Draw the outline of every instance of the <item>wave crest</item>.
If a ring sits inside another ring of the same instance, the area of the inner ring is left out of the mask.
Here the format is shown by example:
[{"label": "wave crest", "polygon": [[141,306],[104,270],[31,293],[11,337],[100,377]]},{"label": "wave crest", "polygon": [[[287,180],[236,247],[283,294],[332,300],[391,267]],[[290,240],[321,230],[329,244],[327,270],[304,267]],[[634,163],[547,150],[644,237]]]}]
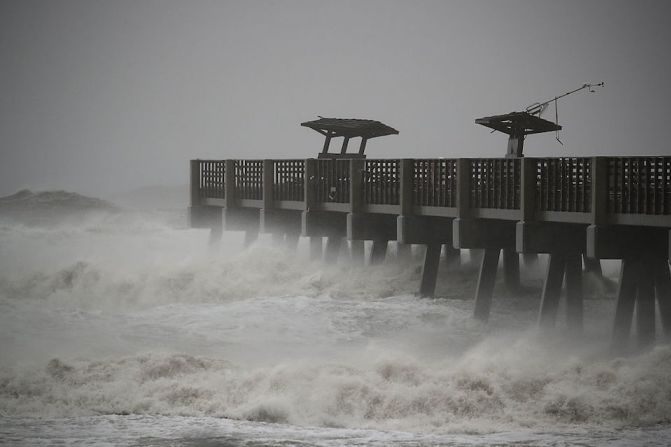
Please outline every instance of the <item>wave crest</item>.
[{"label": "wave crest", "polygon": [[389,359],[358,367],[302,362],[252,369],[241,369],[223,361],[185,355],[153,354],[96,362],[51,360],[41,369],[3,369],[0,376],[0,408],[7,415],[47,414],[51,415],[148,414],[222,417],[243,420],[333,427],[444,431],[469,429],[484,432],[506,428],[538,428],[576,423],[607,426],[651,425],[671,422],[671,387],[667,375],[671,362],[671,347],[661,347],[636,358],[581,362],[566,368],[549,369],[537,375],[526,374],[523,368],[512,368],[503,364],[485,371],[474,371],[459,361],[443,366]]}]

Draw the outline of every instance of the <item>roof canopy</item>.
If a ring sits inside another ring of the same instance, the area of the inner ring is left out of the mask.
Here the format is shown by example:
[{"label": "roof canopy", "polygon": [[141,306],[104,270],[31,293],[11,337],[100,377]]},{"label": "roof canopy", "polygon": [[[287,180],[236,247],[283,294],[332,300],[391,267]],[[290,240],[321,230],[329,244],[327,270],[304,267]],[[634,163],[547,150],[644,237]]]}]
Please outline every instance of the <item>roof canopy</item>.
[{"label": "roof canopy", "polygon": [[325,136],[350,138],[361,137],[365,139],[400,133],[398,131],[378,121],[361,119],[350,119],[328,118],[319,117],[321,119],[301,123],[302,126],[311,128]]},{"label": "roof canopy", "polygon": [[491,128],[509,135],[526,135],[561,130],[562,127],[552,122],[526,112],[513,112],[506,114],[480,118],[475,120],[475,123]]},{"label": "roof canopy", "polygon": [[[378,121],[359,119],[350,119],[328,118],[318,117],[321,119],[301,123],[302,126],[311,128],[326,137],[322,151],[318,156],[320,158],[365,158],[364,154],[367,140],[371,138],[400,133],[398,131]],[[339,154],[329,153],[330,142],[333,137],[344,137],[343,143]],[[347,150],[349,139],[358,137],[361,137],[361,142],[358,153],[348,153]]]}]

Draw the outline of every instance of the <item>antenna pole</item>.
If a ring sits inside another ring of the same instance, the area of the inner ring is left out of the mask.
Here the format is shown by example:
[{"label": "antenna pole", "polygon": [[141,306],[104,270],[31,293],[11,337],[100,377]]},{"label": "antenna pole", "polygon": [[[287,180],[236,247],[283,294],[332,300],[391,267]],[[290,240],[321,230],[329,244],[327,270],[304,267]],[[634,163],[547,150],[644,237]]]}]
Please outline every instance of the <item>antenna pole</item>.
[{"label": "antenna pole", "polygon": [[602,87],[606,84],[602,80],[602,82],[594,84],[587,83],[578,88],[555,97],[542,103],[536,103],[526,108],[526,112],[535,115],[540,115],[545,108],[551,103],[554,102],[556,106],[557,100],[582,90],[585,89],[589,89],[589,92],[595,92],[594,87]]}]

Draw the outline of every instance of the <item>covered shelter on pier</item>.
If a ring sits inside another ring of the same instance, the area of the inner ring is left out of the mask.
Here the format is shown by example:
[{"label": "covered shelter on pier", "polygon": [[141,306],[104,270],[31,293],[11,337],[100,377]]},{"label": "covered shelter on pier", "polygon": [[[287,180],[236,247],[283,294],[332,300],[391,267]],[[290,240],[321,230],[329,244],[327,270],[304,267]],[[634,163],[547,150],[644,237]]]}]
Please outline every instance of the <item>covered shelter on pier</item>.
[{"label": "covered shelter on pier", "polygon": [[[365,151],[367,140],[373,138],[400,133],[397,130],[378,121],[363,119],[352,119],[330,118],[319,117],[318,120],[310,121],[301,123],[301,126],[308,127],[316,131],[325,136],[325,142],[321,153],[319,153],[318,158],[328,158],[332,159],[343,158],[349,159],[356,158],[365,158]],[[330,143],[333,137],[343,137],[343,141],[340,152],[341,153],[329,152]],[[350,139],[361,137],[361,141],[358,152],[347,152],[348,146]]]},{"label": "covered shelter on pier", "polygon": [[523,157],[523,150],[525,135],[534,134],[561,130],[562,126],[527,112],[512,112],[507,114],[491,116],[476,119],[475,123],[509,135],[509,139],[506,157]]}]

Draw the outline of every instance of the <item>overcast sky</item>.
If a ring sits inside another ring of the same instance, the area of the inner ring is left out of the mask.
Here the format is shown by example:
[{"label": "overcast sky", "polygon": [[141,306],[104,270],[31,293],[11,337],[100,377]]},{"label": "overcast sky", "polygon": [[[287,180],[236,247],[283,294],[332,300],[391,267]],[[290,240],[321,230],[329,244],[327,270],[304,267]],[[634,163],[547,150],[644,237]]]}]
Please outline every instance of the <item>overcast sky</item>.
[{"label": "overcast sky", "polygon": [[474,118],[518,110],[590,82],[605,81],[606,86],[593,94],[581,92],[558,103],[564,147],[555,142],[553,134],[528,137],[524,152],[529,156],[671,155],[669,139],[671,1],[519,1],[507,0],[473,1],[309,1],[29,0],[0,0],[0,195],[10,194],[21,188],[70,190],[93,195],[112,194],[143,186],[187,184],[189,158],[306,158],[315,156],[323,142],[322,136],[298,124],[321,116],[377,119],[399,130],[400,134],[369,141],[368,157],[412,157],[503,156],[507,137],[474,124]]}]

